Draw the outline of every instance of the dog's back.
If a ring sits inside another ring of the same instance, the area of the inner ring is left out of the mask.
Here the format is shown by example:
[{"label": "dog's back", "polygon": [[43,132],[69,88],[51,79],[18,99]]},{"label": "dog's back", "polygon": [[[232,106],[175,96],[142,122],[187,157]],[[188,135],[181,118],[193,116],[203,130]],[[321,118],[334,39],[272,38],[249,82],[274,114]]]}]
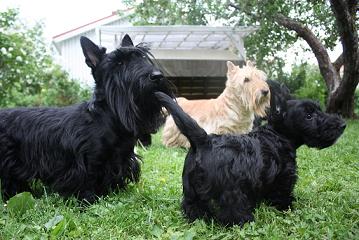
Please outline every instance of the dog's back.
[{"label": "dog's back", "polygon": [[166,94],[159,92],[154,93],[160,102],[167,110],[171,115],[180,131],[189,141],[192,147],[196,148],[199,145],[204,143],[207,139],[207,134],[204,129],[199,126],[195,120],[194,120],[178,106],[178,104],[174,102],[175,101]]},{"label": "dog's back", "polygon": [[226,112],[222,102],[215,99],[207,99],[189,100],[185,98],[181,97],[176,99],[179,106],[189,115],[194,119],[195,119],[198,124],[208,132],[213,133],[219,133],[215,131],[221,124],[227,116],[227,112]]},{"label": "dog's back", "polygon": [[[41,175],[44,182],[53,175],[52,169],[61,169],[61,164],[67,162],[62,158],[68,158],[67,161],[71,159],[75,160],[74,155],[76,151],[74,148],[78,147],[78,141],[85,140],[78,137],[82,135],[85,138],[91,138],[91,134],[88,130],[91,124],[91,119],[85,111],[87,104],[83,104],[59,108],[27,108],[5,109],[0,110],[0,139],[7,139],[7,145],[0,145],[0,158],[1,166],[0,177],[2,178],[4,174],[8,174],[10,169],[15,172],[21,172],[23,180],[28,180]],[[67,156],[63,156],[58,152],[67,152]],[[52,151],[44,150],[48,148]],[[41,164],[43,168],[38,167]],[[13,165],[16,165],[15,169]]]},{"label": "dog's back", "polygon": [[[265,115],[265,108],[269,106],[269,99],[270,97],[269,88],[266,82],[266,77],[264,73],[252,66],[247,66],[240,68],[232,63],[227,61],[228,68],[226,86],[223,92],[216,99],[188,100],[184,98],[178,98],[178,103],[186,113],[190,115],[207,133],[222,134],[236,134],[249,132],[252,128],[255,114],[261,116]],[[184,147],[188,148],[189,144],[185,137],[181,135],[171,117],[168,117],[163,129],[162,140],[163,144],[168,147]]]},{"label": "dog's back", "polygon": [[[215,99],[190,100],[180,97],[176,99],[179,106],[199,124],[206,132],[215,133],[220,133],[216,131],[223,123],[228,118],[224,107],[221,107],[221,102],[216,101]],[[170,115],[166,120],[163,130],[162,135],[163,143],[168,147],[173,147],[182,146],[187,148],[191,147],[187,139],[178,129],[174,121]]]},{"label": "dog's back", "polygon": [[[33,179],[40,178],[43,183],[51,185],[54,190],[64,195],[69,195],[77,191],[80,186],[86,185],[85,178],[90,172],[96,175],[109,170],[104,166],[107,164],[106,159],[111,157],[123,145],[134,144],[134,140],[118,142],[118,138],[112,127],[111,119],[93,115],[88,110],[88,103],[65,107],[53,108],[27,108],[5,109],[0,110],[0,176],[2,180],[2,187],[6,190],[4,198],[11,197],[15,192],[30,191],[25,183]],[[96,169],[85,168],[89,161],[93,161],[93,167],[97,164],[103,167]],[[113,146],[113,150],[106,155],[100,152],[105,152],[105,145]],[[99,189],[99,193],[107,191],[107,188]],[[99,158],[103,158],[104,162],[95,162]],[[16,184],[16,189],[12,190],[11,184]],[[81,156],[81,153],[86,153],[86,156]]]}]

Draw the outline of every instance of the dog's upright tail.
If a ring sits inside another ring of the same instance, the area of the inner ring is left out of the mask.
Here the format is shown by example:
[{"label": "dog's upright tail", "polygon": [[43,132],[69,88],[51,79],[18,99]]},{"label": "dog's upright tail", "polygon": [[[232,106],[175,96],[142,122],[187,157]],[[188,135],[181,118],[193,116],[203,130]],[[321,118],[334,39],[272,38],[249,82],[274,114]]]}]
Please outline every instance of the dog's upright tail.
[{"label": "dog's upright tail", "polygon": [[188,114],[184,112],[180,106],[169,96],[161,92],[156,92],[155,94],[157,98],[160,102],[167,110],[171,114],[173,118],[175,123],[179,129],[182,134],[188,139],[192,147],[195,148],[201,145],[206,143],[208,138],[206,137],[208,136],[205,130],[200,127],[195,120],[191,118]]}]

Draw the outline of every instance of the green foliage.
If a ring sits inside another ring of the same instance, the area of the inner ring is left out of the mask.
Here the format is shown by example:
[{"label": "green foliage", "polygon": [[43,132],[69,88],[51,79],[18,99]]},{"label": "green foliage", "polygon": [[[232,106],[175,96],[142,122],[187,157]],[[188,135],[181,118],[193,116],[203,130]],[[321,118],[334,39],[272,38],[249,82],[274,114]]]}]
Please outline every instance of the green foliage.
[{"label": "green foliage", "polygon": [[35,205],[35,201],[30,192],[23,192],[16,195],[9,199],[7,203],[7,208],[9,209],[9,213],[12,215],[22,216],[27,210],[34,208]]},{"label": "green foliage", "polygon": [[[145,1],[141,1],[136,7],[135,12],[131,17],[134,25],[201,25],[205,25],[208,23],[208,19],[206,17],[209,13],[208,6],[212,6],[211,1],[186,0],[182,1],[154,0],[149,0]],[[125,3],[130,6],[133,6],[133,1],[126,0]]]},{"label": "green foliage", "polygon": [[[313,99],[319,101],[322,107],[325,106],[327,91],[322,75],[320,74],[319,69],[315,66],[305,65],[304,70],[300,70],[302,71],[302,75],[304,75],[302,79],[303,83],[299,89],[294,92],[295,95],[299,98]],[[298,70],[294,69],[293,69],[294,74]],[[301,76],[300,72],[297,76]]]},{"label": "green foliage", "polygon": [[71,216],[67,216],[65,217],[62,215],[57,215],[52,218],[44,225],[49,234],[51,240],[52,239],[59,239],[59,237],[64,236],[70,236],[70,237],[77,234],[76,231],[76,227],[77,227],[74,221]]},{"label": "green foliage", "polygon": [[42,99],[43,104],[49,106],[65,106],[73,104],[90,98],[91,94],[91,89],[83,87],[77,82],[69,78],[68,74],[64,71],[58,65],[54,65],[50,71],[46,73],[45,78],[45,84],[40,94],[39,95],[39,99]]},{"label": "green foliage", "polygon": [[300,64],[302,65],[297,65],[293,66],[291,73],[286,73],[282,72],[278,78],[278,82],[279,81],[285,84],[289,89],[292,94],[294,93],[303,86],[306,76],[306,67],[305,69],[306,64]]},{"label": "green foliage", "polygon": [[314,33],[324,44],[328,49],[333,49],[339,39],[334,17],[327,1],[295,1],[275,0],[271,1],[249,0],[238,0],[233,2],[239,9],[233,13],[235,17],[230,20],[234,25],[256,25],[260,26],[259,30],[245,39],[246,48],[249,56],[255,57],[258,64],[268,72],[277,76],[276,70],[280,68],[271,68],[270,66],[281,64],[277,61],[283,61],[280,52],[286,50],[299,40],[296,33],[285,28],[279,25],[276,21],[278,13],[296,20],[309,27]]},{"label": "green foliage", "polygon": [[311,99],[319,101],[323,108],[325,104],[327,94],[327,90],[322,76],[317,66],[304,63],[293,66],[291,74],[284,74],[278,80],[286,85],[289,89],[291,93],[300,99]]},{"label": "green foliage", "polygon": [[80,102],[90,98],[91,92],[89,88],[82,87],[77,81],[71,80],[66,72],[61,69],[59,65],[53,65],[53,67],[43,74],[42,79],[41,88],[36,92],[31,95],[25,95],[21,92],[14,90],[9,95],[11,100],[7,101],[6,107],[29,106],[65,106]]},{"label": "green foliage", "polygon": [[28,210],[21,216],[12,217],[7,207],[0,205],[0,239],[48,239],[52,237],[62,239],[191,239],[357,239],[359,235],[358,210],[359,187],[358,176],[358,161],[359,149],[356,142],[359,137],[359,121],[347,121],[347,128],[342,136],[335,145],[327,149],[319,150],[302,147],[297,152],[299,178],[294,191],[295,199],[293,209],[282,213],[264,203],[258,206],[255,212],[255,222],[246,224],[242,227],[237,226],[225,228],[213,222],[206,223],[200,219],[190,223],[183,217],[180,206],[182,195],[182,182],[181,177],[186,150],[178,148],[166,148],[161,143],[161,133],[153,135],[153,145],[147,150],[137,149],[138,153],[143,156],[142,175],[139,183],[129,185],[127,189],[103,198],[96,203],[84,209],[72,198],[65,199],[53,193],[36,198],[36,207]]},{"label": "green foliage", "polygon": [[87,89],[82,89],[80,85],[69,77],[58,65],[54,63],[43,38],[42,28],[42,24],[37,24],[33,27],[29,27],[22,23],[17,9],[10,9],[0,13],[0,107],[9,106],[48,105],[67,105],[78,101],[89,94]]}]

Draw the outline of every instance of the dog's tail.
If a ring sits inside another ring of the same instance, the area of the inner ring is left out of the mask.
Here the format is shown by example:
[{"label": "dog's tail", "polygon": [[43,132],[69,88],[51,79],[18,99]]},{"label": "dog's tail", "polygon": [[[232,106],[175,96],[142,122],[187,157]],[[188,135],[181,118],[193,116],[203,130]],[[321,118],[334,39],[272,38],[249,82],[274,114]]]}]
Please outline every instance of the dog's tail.
[{"label": "dog's tail", "polygon": [[179,129],[182,134],[188,139],[192,147],[195,148],[201,145],[206,143],[208,138],[206,137],[208,136],[205,130],[200,127],[195,120],[191,118],[188,114],[184,112],[180,106],[169,96],[161,92],[156,92],[155,94],[157,98],[160,102],[167,110],[171,114],[173,118],[175,123]]}]

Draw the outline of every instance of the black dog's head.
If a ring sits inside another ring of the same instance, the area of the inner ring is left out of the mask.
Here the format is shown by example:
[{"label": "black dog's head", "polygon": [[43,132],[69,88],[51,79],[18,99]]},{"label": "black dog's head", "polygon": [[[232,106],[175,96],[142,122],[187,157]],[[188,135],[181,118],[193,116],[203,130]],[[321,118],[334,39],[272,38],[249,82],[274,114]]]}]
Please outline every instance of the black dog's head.
[{"label": "black dog's head", "polygon": [[346,125],[342,118],[337,115],[324,113],[321,109],[318,103],[310,100],[289,100],[287,103],[286,110],[281,112],[283,120],[281,125],[277,124],[276,127],[283,135],[285,135],[298,147],[303,144],[320,149],[328,147],[334,144],[344,131]]},{"label": "black dog's head", "polygon": [[163,118],[161,114],[161,107],[153,92],[160,91],[172,96],[170,85],[154,62],[154,58],[150,53],[148,48],[141,44],[134,46],[130,37],[125,35],[120,46],[115,50],[106,54],[106,49],[98,46],[86,37],[81,37],[81,46],[86,60],[86,64],[91,68],[95,83],[95,91],[91,108],[101,107],[108,108],[113,115],[120,120],[120,121],[127,130],[136,134],[151,133],[155,131],[163,122]]},{"label": "black dog's head", "polygon": [[273,125],[280,124],[281,124],[284,118],[284,116],[287,110],[287,100],[289,100],[293,98],[290,94],[289,90],[285,85],[273,80],[267,80],[270,89],[271,95],[270,103],[270,107],[267,111],[267,118],[269,123]]}]

